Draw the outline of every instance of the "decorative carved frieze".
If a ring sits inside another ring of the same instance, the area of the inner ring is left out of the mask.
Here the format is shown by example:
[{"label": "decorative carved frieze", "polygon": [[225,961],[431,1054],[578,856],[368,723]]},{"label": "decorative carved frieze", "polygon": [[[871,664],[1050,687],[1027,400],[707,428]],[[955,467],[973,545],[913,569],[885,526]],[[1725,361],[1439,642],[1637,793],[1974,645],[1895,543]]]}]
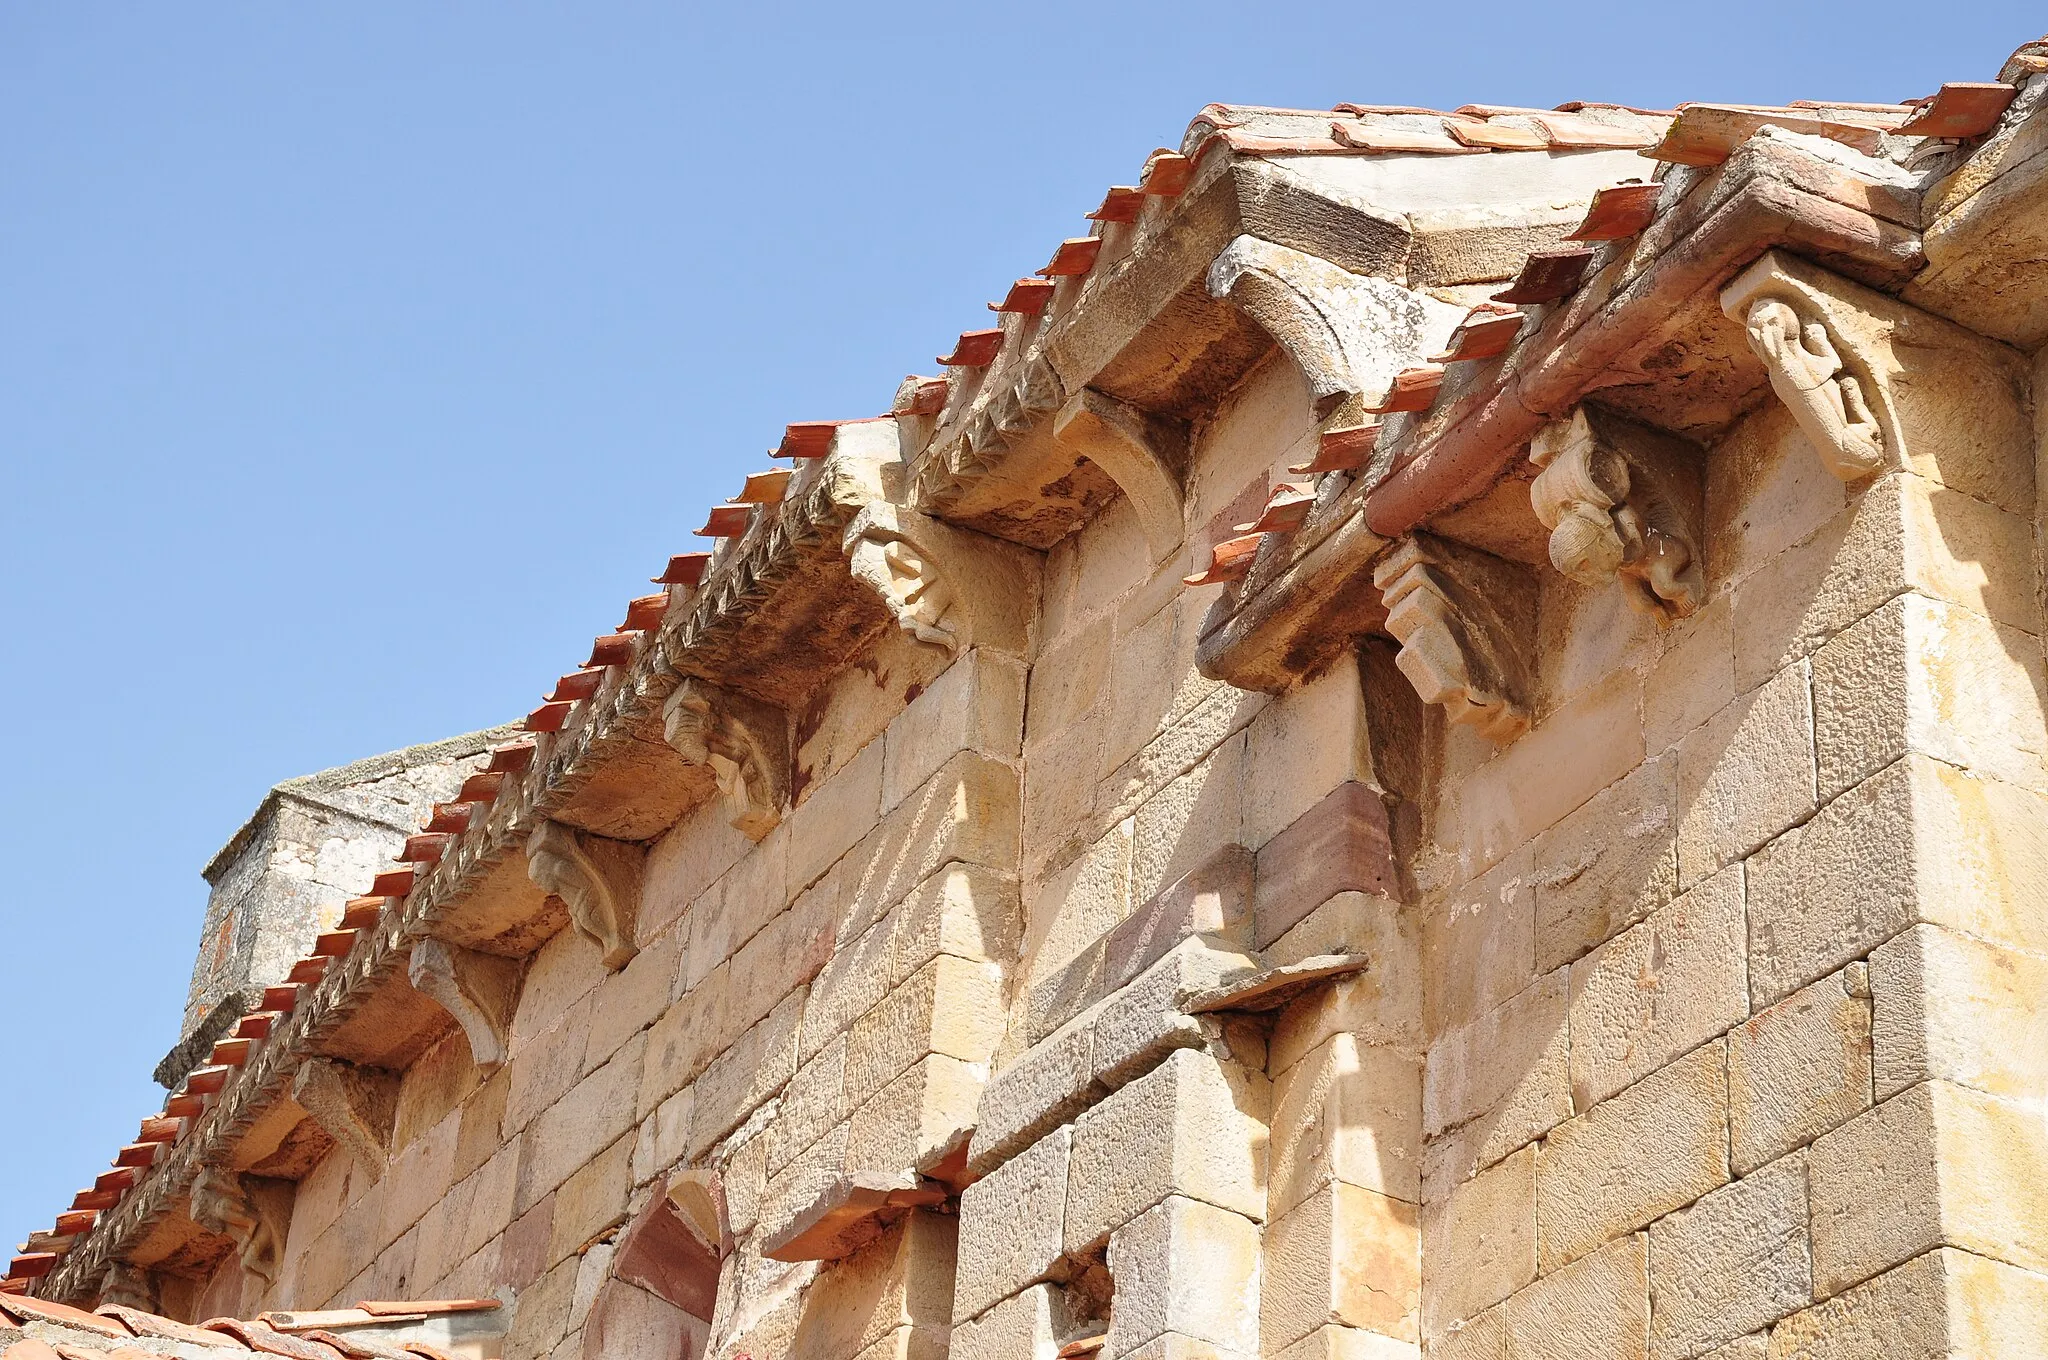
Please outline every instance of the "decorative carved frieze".
[{"label": "decorative carved frieze", "polygon": [[280,1269],[297,1186],[290,1181],[240,1174],[216,1164],[203,1169],[191,1188],[192,1220],[207,1231],[228,1237],[236,1243],[242,1268],[260,1282],[260,1291],[266,1291],[274,1284]]},{"label": "decorative carved frieze", "polygon": [[413,987],[445,1008],[464,1031],[476,1067],[494,1070],[507,1058],[509,1030],[520,987],[521,965],[518,960],[485,954],[432,938],[414,944],[407,969]]},{"label": "decorative carved frieze", "polygon": [[697,679],[685,678],[663,703],[664,735],[669,745],[687,762],[710,769],[735,827],[757,843],[778,825],[790,801],[792,752],[790,719],[784,710]]},{"label": "decorative carved frieze", "polygon": [[304,1060],[293,1074],[292,1098],[345,1151],[372,1182],[380,1179],[388,1159],[395,1120],[399,1082],[397,1073],[312,1056]]},{"label": "decorative carved frieze", "polygon": [[876,501],[864,508],[847,527],[843,542],[853,576],[875,592],[904,630],[920,641],[957,651],[971,644],[1021,654],[1028,650],[1031,626],[1037,615],[1039,580],[1036,553],[886,502]]},{"label": "decorative carved frieze", "polygon": [[1774,393],[1786,406],[1830,473],[1847,483],[1869,475],[1896,457],[1896,428],[1872,355],[1830,317],[1824,271],[1788,264],[1788,258],[1772,252],[1726,287],[1721,299],[1724,312],[1744,328],[1749,347],[1764,366]]},{"label": "decorative carved frieze", "polygon": [[1467,311],[1379,278],[1356,274],[1315,256],[1245,234],[1234,239],[1211,264],[1206,283],[1212,296],[1229,299],[1263,328],[1300,366],[1312,386],[1318,416],[1330,414],[1346,397],[1359,396],[1375,406],[1387,399],[1397,374],[1443,348]]},{"label": "decorative carved frieze", "polygon": [[1631,603],[1667,621],[1691,615],[1704,599],[1704,580],[1697,547],[1701,498],[1698,465],[1684,456],[1678,440],[1582,405],[1571,416],[1540,431],[1532,444],[1530,459],[1542,470],[1529,489],[1534,512],[1550,533],[1548,548],[1552,564],[1569,579],[1593,586],[1619,575]]},{"label": "decorative carved frieze", "polygon": [[1154,562],[1162,561],[1177,549],[1183,536],[1183,490],[1180,458],[1166,450],[1161,434],[1144,413],[1095,390],[1084,388],[1068,400],[1053,419],[1053,438],[1095,463],[1117,483],[1138,517]]},{"label": "decorative carved frieze", "polygon": [[600,947],[605,967],[615,971],[624,967],[638,951],[634,941],[644,856],[643,847],[589,835],[555,821],[543,821],[534,829],[526,848],[529,878],[546,892],[564,903],[577,930]]},{"label": "decorative carved frieze", "polygon": [[1495,742],[1509,742],[1528,728],[1531,669],[1528,643],[1535,607],[1535,589],[1521,568],[1485,553],[1421,532],[1402,539],[1375,569],[1374,578],[1387,612],[1387,629],[1401,644],[1395,663],[1425,702],[1443,706],[1449,720],[1470,725]]}]

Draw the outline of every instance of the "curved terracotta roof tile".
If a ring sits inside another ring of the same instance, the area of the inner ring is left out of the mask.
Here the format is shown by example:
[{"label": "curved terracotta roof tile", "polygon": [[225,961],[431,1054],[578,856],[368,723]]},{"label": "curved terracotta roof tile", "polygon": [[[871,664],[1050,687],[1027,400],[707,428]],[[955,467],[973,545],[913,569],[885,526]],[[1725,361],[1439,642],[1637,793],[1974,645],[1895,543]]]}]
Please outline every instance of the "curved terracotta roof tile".
[{"label": "curved terracotta roof tile", "polygon": [[1335,471],[1354,471],[1364,466],[1374,447],[1382,427],[1377,424],[1326,431],[1319,436],[1317,455],[1307,463],[1290,467],[1287,471],[1296,476]]}]

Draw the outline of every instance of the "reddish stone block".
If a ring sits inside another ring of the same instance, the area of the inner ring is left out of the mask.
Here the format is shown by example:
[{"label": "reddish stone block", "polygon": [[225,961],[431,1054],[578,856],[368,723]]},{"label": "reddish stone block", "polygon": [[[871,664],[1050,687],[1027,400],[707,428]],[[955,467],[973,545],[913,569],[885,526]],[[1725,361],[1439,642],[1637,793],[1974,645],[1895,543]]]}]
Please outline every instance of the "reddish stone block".
[{"label": "reddish stone block", "polygon": [[1346,781],[1265,844],[1257,853],[1254,898],[1254,948],[1263,950],[1329,898],[1343,891],[1359,891],[1394,896],[1398,885],[1385,803],[1379,793],[1362,783]]}]

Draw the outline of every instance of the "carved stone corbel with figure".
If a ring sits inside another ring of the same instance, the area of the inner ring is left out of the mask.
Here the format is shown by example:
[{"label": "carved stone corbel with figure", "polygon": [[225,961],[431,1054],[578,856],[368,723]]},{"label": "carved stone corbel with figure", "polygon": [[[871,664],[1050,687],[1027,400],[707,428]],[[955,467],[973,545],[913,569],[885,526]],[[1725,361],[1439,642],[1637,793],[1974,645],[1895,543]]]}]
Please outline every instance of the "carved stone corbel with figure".
[{"label": "carved stone corbel with figure", "polygon": [[1617,576],[1626,584],[1629,602],[1667,622],[1691,615],[1703,602],[1705,585],[1697,547],[1701,500],[1699,471],[1676,439],[1582,405],[1569,418],[1540,430],[1531,447],[1530,460],[1542,469],[1529,490],[1537,519],[1549,530],[1548,555],[1561,575],[1594,586]]},{"label": "carved stone corbel with figure", "polygon": [[686,762],[710,769],[734,827],[758,843],[778,825],[791,801],[792,725],[784,710],[695,678],[684,678],[663,704],[664,739]]},{"label": "carved stone corbel with figure", "polygon": [[534,830],[526,847],[528,875],[536,885],[563,902],[576,929],[600,948],[604,965],[613,972],[623,968],[638,952],[635,934],[645,852],[641,846],[590,835],[557,821],[542,821]]},{"label": "carved stone corbel with figure", "polygon": [[280,1269],[296,1191],[294,1182],[237,1173],[217,1166],[204,1169],[191,1190],[192,1220],[207,1231],[230,1238],[238,1247],[240,1263],[245,1272],[260,1282],[260,1294],[274,1286]]},{"label": "carved stone corbel with figure", "polygon": [[864,507],[846,528],[842,544],[853,576],[874,591],[902,629],[920,641],[958,653],[969,645],[985,646],[1020,655],[1028,651],[1032,624],[1038,614],[1039,557],[1030,550],[879,500]]}]

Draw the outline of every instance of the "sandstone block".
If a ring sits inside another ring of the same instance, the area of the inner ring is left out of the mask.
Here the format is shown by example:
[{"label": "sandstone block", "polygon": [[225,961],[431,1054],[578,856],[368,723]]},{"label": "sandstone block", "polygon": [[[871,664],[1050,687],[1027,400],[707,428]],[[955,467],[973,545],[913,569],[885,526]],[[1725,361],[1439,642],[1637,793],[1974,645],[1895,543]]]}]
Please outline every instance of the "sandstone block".
[{"label": "sandstone block", "polygon": [[972,1127],[984,1080],[982,1068],[934,1053],[923,1058],[861,1104],[849,1120],[848,1169],[893,1171],[930,1169]]},{"label": "sandstone block", "polygon": [[1000,759],[1014,758],[1021,750],[1024,710],[1026,667],[1019,659],[976,647],[962,654],[890,723],[883,737],[882,807],[886,812],[918,789],[958,751],[970,751]]},{"label": "sandstone block", "polygon": [[[1427,1263],[1421,1289],[1423,1333],[1434,1344],[1456,1335],[1459,1324],[1478,1316],[1536,1277],[1536,1150],[1528,1146],[1451,1190],[1444,1199],[1424,1207],[1422,1246]],[[1460,1345],[1476,1354],[1486,1353],[1470,1339]]]},{"label": "sandstone block", "polygon": [[1275,1080],[1268,1212],[1276,1219],[1333,1181],[1363,1187],[1400,1200],[1418,1202],[1421,1197],[1421,1065],[1399,1050],[1360,1044],[1352,1034],[1337,1034]]},{"label": "sandstone block", "polygon": [[1732,866],[1699,883],[1637,925],[1570,966],[1571,1079],[1574,1108],[1588,1109],[1747,1017],[1746,937],[1742,869]]},{"label": "sandstone block", "polygon": [[1730,596],[1723,594],[1712,599],[1690,618],[1673,623],[1665,634],[1663,650],[1644,688],[1646,748],[1654,757],[1709,719],[1737,695]]},{"label": "sandstone block", "polygon": [[1062,1255],[1072,1131],[1061,1127],[997,1167],[961,1193],[958,1274],[953,1313],[957,1322],[976,1317],[1049,1273]]},{"label": "sandstone block", "polygon": [[1016,880],[985,866],[953,863],[918,886],[891,914],[890,980],[900,984],[941,955],[979,962],[1002,963],[1017,956],[1021,921]]},{"label": "sandstone block", "polygon": [[1898,1094],[1814,1143],[1808,1156],[1812,1210],[1813,1277],[1816,1297],[1831,1296],[1936,1246],[1954,1246],[2035,1271],[2048,1267],[2048,1186],[2038,1172],[2048,1161],[2048,1132],[2037,1112],[1947,1083],[1930,1081]]},{"label": "sandstone block", "polygon": [[1725,1043],[1717,1040],[1554,1130],[1538,1155],[1537,1219],[1540,1263],[1547,1274],[1610,1240],[1691,1202],[1728,1180]]},{"label": "sandstone block", "polygon": [[986,1063],[1001,1038],[1004,1020],[1000,968],[941,954],[890,993],[850,1028],[847,1041],[846,1080],[850,1090],[876,1091],[927,1053],[939,1053],[969,1063]]},{"label": "sandstone block", "polygon": [[1228,739],[1185,773],[1167,783],[1135,810],[1132,867],[1133,898],[1145,901],[1206,860],[1220,844],[1242,841],[1244,797],[1242,781],[1244,742],[1241,734]]},{"label": "sandstone block", "polygon": [[672,1167],[686,1155],[694,1091],[686,1087],[663,1102],[641,1122],[635,1145],[633,1164],[633,1179],[637,1187]]},{"label": "sandstone block", "polygon": [[682,933],[673,931],[646,942],[620,972],[606,975],[595,988],[582,1067],[586,1072],[613,1056],[632,1034],[648,1027],[667,1010],[680,963]]},{"label": "sandstone block", "polygon": [[1617,1360],[1641,1360],[1645,1355],[1650,1306],[1643,1234],[1630,1234],[1536,1281],[1506,1301],[1511,1356],[1518,1360],[1574,1360],[1595,1356]]},{"label": "sandstone block", "polygon": [[[1250,1360],[1246,1354],[1217,1346],[1210,1342],[1176,1333],[1165,1333],[1127,1353],[1130,1360]],[[1103,1353],[1109,1353],[1106,1345]]]},{"label": "sandstone block", "polygon": [[838,948],[813,985],[803,1021],[799,1049],[800,1058],[808,1062],[836,1036],[847,1031],[859,1017],[867,1013],[885,997],[890,986],[892,933],[889,922],[877,922]]},{"label": "sandstone block", "polygon": [[855,757],[821,782],[807,788],[784,822],[790,832],[787,871],[790,885],[800,889],[817,881],[875,829],[881,812],[884,745],[870,741]]},{"label": "sandstone block", "polygon": [[1432,1360],[1509,1360],[1510,1338],[1506,1307],[1503,1303],[1454,1328],[1439,1341],[1432,1344],[1428,1352]]},{"label": "sandstone block", "polygon": [[1531,856],[1526,849],[1511,854],[1471,882],[1460,885],[1423,914],[1421,936],[1425,1027],[1433,1035],[1466,1024],[1521,992],[1537,975],[1534,959],[1535,904]]},{"label": "sandstone block", "polygon": [[1163,1334],[1174,1333],[1239,1353],[1255,1353],[1258,1345],[1260,1237],[1257,1225],[1241,1215],[1181,1196],[1170,1196],[1110,1234],[1107,1265],[1115,1280],[1115,1304],[1110,1318],[1110,1354],[1127,1354]]},{"label": "sandstone block", "polygon": [[1102,616],[1046,641],[1030,673],[1026,709],[1026,745],[1034,756],[1040,743],[1064,731],[1093,709],[1104,692],[1114,642],[1112,617]]},{"label": "sandstone block", "polygon": [[1247,831],[1250,842],[1260,846],[1308,811],[1323,793],[1351,781],[1369,782],[1372,778],[1372,759],[1362,683],[1356,661],[1347,657],[1320,676],[1299,685],[1270,703],[1253,721],[1248,732],[1250,796],[1247,806]]},{"label": "sandstone block", "polygon": [[1397,898],[1399,891],[1386,808],[1380,793],[1365,783],[1343,782],[1259,847],[1253,909],[1253,945],[1261,950],[1277,940],[1315,908],[1340,892],[1358,891]]},{"label": "sandstone block", "polygon": [[2045,687],[2039,646],[2031,635],[1998,625],[1971,611],[1913,594],[1893,599],[1831,640],[1812,659],[1821,796],[1833,796],[1912,750],[1972,772],[2039,790],[2044,784],[2042,761],[2048,742],[2040,697]]},{"label": "sandstone block", "polygon": [[798,1027],[805,999],[802,989],[784,998],[769,1015],[747,1030],[729,1049],[710,1064],[695,1084],[689,1156],[694,1162],[747,1118],[756,1108],[780,1091],[796,1072]]},{"label": "sandstone block", "polygon": [[739,1032],[731,1027],[732,1008],[729,987],[729,966],[721,966],[694,987],[655,1022],[648,1032],[644,1078],[638,1094],[638,1111],[643,1117],[679,1089],[693,1081]]},{"label": "sandstone block", "polygon": [[1675,761],[1652,760],[1598,794],[1535,841],[1533,870],[1535,971],[1548,972],[1576,958],[1640,921],[1677,892]]},{"label": "sandstone block", "polygon": [[1059,1125],[1069,1121],[1106,1092],[1093,1076],[1092,1051],[1093,1017],[1085,1017],[1034,1046],[1008,1068],[996,1074],[982,1094],[968,1165],[977,1174],[984,1174]]},{"label": "sandstone block", "polygon": [[1267,1121],[1271,1095],[1262,1076],[1230,1068],[1201,1052],[1181,1048],[1148,1075],[1130,1083],[1081,1116],[1074,1126],[1065,1227],[1066,1250],[1082,1251],[1172,1193],[1199,1200],[1257,1219],[1263,1219]]},{"label": "sandstone block", "polygon": [[1017,772],[1005,762],[970,751],[957,754],[898,805],[850,852],[855,858],[849,890],[850,917],[874,921],[952,859],[1009,871],[1016,865],[1019,839],[1019,782]]},{"label": "sandstone block", "polygon": [[1677,746],[1675,778],[1679,808],[1678,861],[1681,886],[1691,886],[1809,816],[1816,805],[1813,724],[1806,666],[1796,665],[1737,698]]},{"label": "sandstone block", "polygon": [[1161,891],[1108,933],[1104,941],[1103,985],[1111,990],[1134,979],[1182,942],[1197,935],[1208,936],[1212,943],[1243,948],[1250,935],[1254,856],[1242,846],[1229,842]]},{"label": "sandstone block", "polygon": [[1319,954],[1365,954],[1374,962],[1367,972],[1315,991],[1282,1009],[1273,1027],[1270,1068],[1277,1073],[1292,1065],[1336,1032],[1352,1033],[1362,1041],[1420,1051],[1423,1044],[1421,972],[1417,934],[1413,921],[1392,899],[1348,892],[1325,903],[1262,955],[1271,966],[1289,965]]},{"label": "sandstone block", "polygon": [[971,1320],[955,1323],[950,1338],[950,1354],[958,1360],[1054,1360],[1072,1325],[1063,1290],[1058,1285],[1043,1284],[1029,1287]]},{"label": "sandstone block", "polygon": [[1272,1354],[1328,1324],[1343,1324],[1409,1342],[1419,1341],[1420,1237],[1417,1205],[1336,1181],[1296,1205],[1267,1229],[1264,1262],[1259,1278],[1258,1347],[1261,1354]]},{"label": "sandstone block", "polygon": [[630,1133],[565,1180],[556,1192],[549,1251],[551,1259],[559,1259],[574,1253],[605,1232],[625,1221],[631,1187],[630,1164],[633,1140]]},{"label": "sandstone block", "polygon": [[630,1041],[612,1060],[583,1079],[574,1089],[535,1120],[523,1142],[524,1161],[519,1174],[518,1209],[523,1212],[631,1129],[635,1123],[634,1093],[639,1086],[641,1055],[645,1040]]},{"label": "sandstone block", "polygon": [[764,1134],[769,1172],[777,1172],[852,1112],[846,1073],[847,1042],[843,1035],[831,1042],[823,1051],[799,1067],[778,1104],[775,1117]]},{"label": "sandstone block", "polygon": [[1729,1082],[1731,1161],[1735,1174],[1744,1175],[1842,1124],[1870,1106],[1872,1059],[1870,1002],[1861,964],[1819,980],[1732,1030],[1729,1037]]},{"label": "sandstone block", "polygon": [[1114,1088],[1153,1067],[1171,1050],[1199,1045],[1218,1027],[1212,1017],[1186,1015],[1180,1008],[1195,995],[1257,971],[1257,962],[1248,955],[1211,946],[1204,937],[1186,939],[1137,978],[1098,1006],[1093,1019],[1090,1061],[1095,1078]]},{"label": "sandstone block", "polygon": [[1454,1126],[1484,1117],[1495,1156],[1481,1155],[1484,1162],[1539,1136],[1571,1115],[1568,1083],[1567,970],[1559,969],[1472,1023],[1443,1036],[1430,1046],[1424,1079],[1424,1128],[1432,1137]]},{"label": "sandstone block", "polygon": [[1919,924],[1871,953],[1869,967],[1877,1096],[1883,1099],[1921,1081],[1939,1079],[2011,1099],[2036,1100],[2048,1094],[2048,993],[2048,958],[1997,947],[1936,926]]},{"label": "sandstone block", "polygon": [[1765,1328],[1812,1302],[1812,1270],[1809,1244],[1806,1169],[1803,1158],[1794,1154],[1701,1198],[1694,1206],[1653,1223],[1648,1232],[1652,1354],[1658,1357],[1689,1357]]},{"label": "sandstone block", "polygon": [[1281,1352],[1277,1360],[1420,1360],[1421,1351],[1419,1345],[1377,1333],[1333,1324],[1316,1330]]},{"label": "sandstone block", "polygon": [[860,1251],[818,1274],[807,1297],[791,1354],[819,1360],[850,1360],[902,1329],[925,1328],[942,1338],[950,1323],[956,1261],[954,1221],[935,1214],[914,1211]]},{"label": "sandstone block", "polygon": [[[772,1176],[766,1174],[764,1158],[749,1157],[759,1165],[758,1181],[740,1188],[727,1176],[728,1213],[737,1236],[749,1215],[760,1231],[752,1249],[758,1258],[760,1243],[789,1235],[803,1216],[840,1180],[849,1167],[850,1124],[838,1125]],[[746,1144],[749,1149],[764,1147],[764,1140],[757,1135]]]},{"label": "sandstone block", "polygon": [[1767,1360],[1769,1347],[1769,1334],[1759,1332],[1718,1347],[1704,1355],[1700,1360]]},{"label": "sandstone block", "polygon": [[522,1128],[561,1099],[583,1077],[582,1062],[588,1036],[590,999],[587,993],[553,1026],[535,1033],[523,1043],[515,1043],[503,1070],[508,1084],[503,1126],[508,1132]]},{"label": "sandstone block", "polygon": [[2041,1338],[2048,1335],[2048,1282],[2037,1274],[1957,1250],[1943,1249],[1926,1253],[1851,1290],[1786,1319],[1771,1334],[1767,1360],[1920,1360],[1921,1356],[2028,1357],[2042,1354]]}]

